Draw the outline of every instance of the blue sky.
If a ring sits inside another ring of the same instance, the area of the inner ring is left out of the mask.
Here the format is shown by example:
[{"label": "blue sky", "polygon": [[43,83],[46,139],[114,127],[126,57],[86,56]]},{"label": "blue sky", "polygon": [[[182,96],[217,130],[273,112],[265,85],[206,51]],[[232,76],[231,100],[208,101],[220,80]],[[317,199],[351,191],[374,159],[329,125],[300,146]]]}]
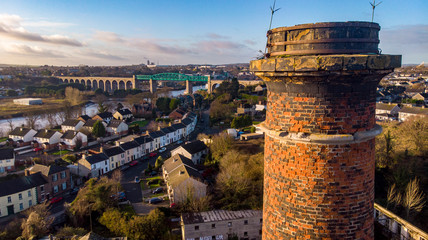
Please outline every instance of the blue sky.
[{"label": "blue sky", "polygon": [[[143,0],[99,1],[47,0],[26,0],[0,1],[0,63],[18,64],[51,65],[122,65],[146,63],[147,59],[160,64],[216,64],[249,62],[258,55],[258,50],[263,50],[266,42],[265,34],[269,24],[270,14],[269,7],[273,4],[273,0],[214,0],[185,1],[169,0],[147,1]],[[376,8],[375,19],[382,27],[380,35],[382,54],[403,54],[403,64],[428,62],[428,0],[385,0]],[[304,23],[338,21],[371,21],[371,8],[367,0],[303,0],[297,1],[277,0],[276,6],[281,8],[274,16],[272,27],[290,26]]]}]

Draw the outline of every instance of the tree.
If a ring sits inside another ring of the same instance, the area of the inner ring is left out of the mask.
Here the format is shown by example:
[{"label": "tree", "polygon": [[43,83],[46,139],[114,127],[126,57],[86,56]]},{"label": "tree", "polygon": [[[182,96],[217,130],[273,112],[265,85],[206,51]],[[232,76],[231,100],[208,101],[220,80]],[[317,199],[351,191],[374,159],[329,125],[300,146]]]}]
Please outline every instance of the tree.
[{"label": "tree", "polygon": [[424,207],[426,202],[424,193],[420,190],[419,184],[419,180],[416,178],[412,180],[407,184],[403,199],[403,207],[404,207],[406,211],[406,216],[408,220],[409,216],[409,215],[411,211],[420,212]]},{"label": "tree", "polygon": [[62,227],[64,228],[59,229],[55,236],[56,238],[65,239],[77,239],[76,236],[79,237],[86,235],[87,231],[83,228],[75,228],[68,226]]},{"label": "tree", "polygon": [[49,112],[45,114],[45,119],[47,120],[49,128],[51,128],[51,129],[59,125],[57,119],[56,114],[52,112]]},{"label": "tree", "polygon": [[49,214],[48,207],[47,203],[42,203],[37,205],[36,205],[31,208],[25,213],[27,217],[23,222],[21,226],[22,230],[22,236],[26,239],[30,239],[44,236],[46,234],[49,232],[49,228],[53,220],[52,218],[49,218]]},{"label": "tree", "polygon": [[99,137],[104,137],[106,133],[106,130],[104,126],[101,121],[99,121],[99,120],[95,122],[93,126],[92,133],[94,136],[98,138]]},{"label": "tree", "polygon": [[6,95],[8,96],[12,96],[10,97],[14,96],[18,96],[18,93],[14,90],[10,90],[12,89],[8,90],[7,89]]},{"label": "tree", "polygon": [[169,108],[171,111],[177,108],[180,103],[180,100],[175,98],[171,99],[171,100],[169,104]]},{"label": "tree", "polygon": [[394,209],[397,205],[401,204],[402,196],[400,193],[401,192],[398,192],[395,183],[388,188],[387,197],[387,210],[390,205],[393,205]]},{"label": "tree", "polygon": [[209,145],[212,155],[215,160],[219,160],[223,155],[227,153],[232,146],[233,145],[233,141],[232,137],[231,137],[225,133],[221,133],[221,134],[214,136],[210,145]]},{"label": "tree", "polygon": [[66,87],[65,92],[65,96],[66,100],[70,102],[72,106],[78,105],[81,104],[84,98],[83,94],[81,94],[80,90],[76,88],[70,87]]},{"label": "tree", "polygon": [[156,100],[156,107],[160,110],[164,112],[169,112],[170,108],[170,103],[171,99],[167,97],[161,97]]},{"label": "tree", "polygon": [[110,208],[102,214],[101,218],[99,220],[100,223],[105,226],[113,233],[120,236],[125,233],[127,232],[127,225],[126,220],[118,209]]},{"label": "tree", "polygon": [[37,122],[39,121],[40,117],[39,115],[34,115],[29,114],[25,115],[26,126],[29,128],[34,129],[36,129],[38,125]]},{"label": "tree", "polygon": [[10,131],[9,132],[13,131],[14,127],[13,122],[13,120],[12,116],[8,116],[7,122],[9,126]]},{"label": "tree", "polygon": [[159,156],[156,161],[155,164],[155,169],[158,170],[162,165],[164,161],[162,157],[163,156]]},{"label": "tree", "polygon": [[424,116],[426,117],[414,117],[407,120],[402,124],[401,129],[402,133],[405,138],[408,138],[409,142],[413,144],[417,154],[424,154],[428,149],[428,117]]},{"label": "tree", "polygon": [[98,88],[93,92],[97,95],[102,95],[104,93],[103,89],[99,88]]},{"label": "tree", "polygon": [[252,126],[250,129],[251,134],[252,133],[255,133],[256,131],[256,127]]}]

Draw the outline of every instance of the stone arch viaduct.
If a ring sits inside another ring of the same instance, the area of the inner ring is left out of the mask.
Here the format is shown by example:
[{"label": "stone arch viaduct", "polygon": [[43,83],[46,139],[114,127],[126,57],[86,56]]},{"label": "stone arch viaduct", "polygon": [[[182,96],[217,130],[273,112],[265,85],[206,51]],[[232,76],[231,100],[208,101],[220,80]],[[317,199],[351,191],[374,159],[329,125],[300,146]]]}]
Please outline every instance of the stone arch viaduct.
[{"label": "stone arch viaduct", "polygon": [[[126,90],[135,88],[139,90],[141,81],[150,81],[150,90],[153,94],[156,90],[157,81],[186,81],[186,93],[192,94],[192,87],[191,80],[182,80],[173,78],[169,79],[155,80],[157,78],[149,79],[143,79],[138,76],[134,75],[133,77],[87,77],[65,76],[58,76],[62,83],[78,83],[82,84],[86,86],[90,86],[92,90],[99,88],[103,90],[103,91],[112,92],[115,90],[121,89]],[[213,80],[207,75],[207,89],[208,93],[212,93],[215,88],[219,85],[226,80]],[[239,84],[244,86],[248,86],[255,85],[262,83],[262,80],[239,80]]]}]

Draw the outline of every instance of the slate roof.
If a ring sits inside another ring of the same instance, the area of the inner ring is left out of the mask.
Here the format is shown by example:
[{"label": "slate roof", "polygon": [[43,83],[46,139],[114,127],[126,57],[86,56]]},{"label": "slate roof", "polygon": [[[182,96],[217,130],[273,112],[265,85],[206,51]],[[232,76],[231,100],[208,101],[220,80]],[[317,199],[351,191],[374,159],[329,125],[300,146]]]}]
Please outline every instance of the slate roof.
[{"label": "slate roof", "polygon": [[213,211],[194,213],[195,212],[189,213],[182,213],[183,224],[192,224],[224,221],[249,218],[258,217],[262,218],[262,210],[241,210],[237,211],[219,210],[213,210]]},{"label": "slate roof", "polygon": [[166,136],[164,135],[166,134],[161,131],[157,131],[153,132],[150,132],[149,135],[152,139],[158,138],[164,136]]},{"label": "slate roof", "polygon": [[180,154],[176,154],[166,160],[165,161],[163,165],[164,170],[169,174],[170,172],[179,166],[183,164],[193,168],[196,170],[196,167],[192,161],[186,157]]},{"label": "slate roof", "polygon": [[182,145],[181,147],[182,147],[188,152],[191,154],[194,154],[202,151],[206,149],[207,149],[207,147],[202,141],[198,140]]},{"label": "slate roof", "polygon": [[150,136],[146,135],[145,135],[138,137],[133,140],[138,143],[140,145],[153,141],[153,140]]},{"label": "slate roof", "polygon": [[53,165],[47,166],[39,164],[35,164],[35,165],[30,168],[29,167],[30,172],[41,172],[44,176],[48,176],[56,173],[68,170],[68,168],[66,167],[55,165]]},{"label": "slate roof", "polygon": [[9,195],[24,191],[33,188],[47,183],[47,182],[44,178],[41,173],[35,173],[37,174],[32,174],[28,176],[24,176],[10,180],[0,183],[0,197]]},{"label": "slate roof", "polygon": [[164,127],[166,128],[161,128],[163,129],[159,130],[166,134],[170,133],[175,132],[175,129],[171,127]]},{"label": "slate roof", "polygon": [[89,117],[89,116],[85,114],[86,115],[81,115],[79,118],[83,119],[85,122],[91,119],[91,117]]},{"label": "slate roof", "polygon": [[174,188],[178,186],[183,182],[189,178],[192,178],[199,181],[203,183],[203,178],[201,174],[195,169],[187,165],[183,164],[181,164],[173,170],[172,171],[168,173],[168,181],[170,185]]},{"label": "slate roof", "polygon": [[188,125],[189,125],[193,122],[190,118],[186,118],[182,120],[182,123],[187,126]]},{"label": "slate roof", "polygon": [[120,113],[122,116],[127,115],[132,114],[132,113],[129,109],[125,108],[126,109],[121,109],[116,112]]},{"label": "slate roof", "polygon": [[404,113],[419,114],[424,115],[428,115],[428,108],[412,107],[404,107],[398,112]]},{"label": "slate roof", "polygon": [[88,119],[84,125],[86,127],[93,127],[93,126],[97,120],[89,119],[89,121]]},{"label": "slate roof", "polygon": [[61,125],[64,126],[70,126],[75,127],[80,121],[81,123],[81,120],[73,119],[68,119],[64,121]]},{"label": "slate roof", "polygon": [[118,120],[112,119],[114,120],[111,120],[107,126],[108,127],[112,128],[116,128],[123,122],[122,120]]},{"label": "slate roof", "polygon": [[186,125],[182,123],[176,123],[178,124],[174,124],[170,126],[176,130],[182,129],[187,127],[186,126]]},{"label": "slate roof", "polygon": [[40,130],[36,133],[34,137],[41,138],[45,138],[49,139],[56,133],[58,132],[53,130],[47,129],[43,129],[41,130]]},{"label": "slate roof", "polygon": [[102,112],[104,113],[100,113],[95,116],[98,116],[103,119],[112,118],[113,116],[111,112]]},{"label": "slate roof", "polygon": [[397,107],[397,104],[388,104],[380,103],[376,103],[376,109],[384,110],[388,110],[388,111],[392,110],[396,105]]},{"label": "slate roof", "polygon": [[92,156],[87,156],[86,159],[90,164],[94,164],[102,161],[108,160],[108,156],[107,155],[103,153],[98,153],[100,154],[90,155]]},{"label": "slate roof", "polygon": [[18,136],[24,136],[31,130],[33,129],[28,128],[16,127],[14,130],[9,133],[9,135]]},{"label": "slate roof", "polygon": [[74,138],[78,132],[76,131],[71,130],[67,130],[61,137],[63,139],[70,139],[70,140]]},{"label": "slate roof", "polygon": [[13,148],[0,148],[0,160],[4,160],[13,159],[14,157],[14,152]]},{"label": "slate roof", "polygon": [[120,146],[124,151],[125,149],[125,151],[133,148],[137,148],[139,146],[135,141],[131,141],[129,142],[128,142],[120,144]]},{"label": "slate roof", "polygon": [[124,151],[121,147],[117,146],[115,147],[110,148],[106,149],[103,149],[103,153],[109,157],[117,155],[124,153]]}]

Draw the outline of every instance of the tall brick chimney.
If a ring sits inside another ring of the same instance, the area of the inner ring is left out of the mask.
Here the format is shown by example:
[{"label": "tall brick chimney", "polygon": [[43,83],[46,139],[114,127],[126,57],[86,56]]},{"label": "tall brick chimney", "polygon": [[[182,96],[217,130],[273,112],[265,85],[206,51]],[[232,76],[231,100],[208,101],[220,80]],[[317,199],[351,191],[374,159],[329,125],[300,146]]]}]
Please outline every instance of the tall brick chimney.
[{"label": "tall brick chimney", "polygon": [[374,202],[375,138],[382,130],[375,122],[375,108],[376,88],[380,79],[401,65],[401,55],[383,55],[378,52],[378,33],[380,29],[379,24],[364,22],[344,22],[342,23],[319,23],[277,28],[268,32],[268,58],[251,62],[250,67],[254,73],[265,81],[268,89],[268,98],[266,120],[262,125],[265,135],[263,230],[263,239],[374,239],[374,229],[373,206]]}]

